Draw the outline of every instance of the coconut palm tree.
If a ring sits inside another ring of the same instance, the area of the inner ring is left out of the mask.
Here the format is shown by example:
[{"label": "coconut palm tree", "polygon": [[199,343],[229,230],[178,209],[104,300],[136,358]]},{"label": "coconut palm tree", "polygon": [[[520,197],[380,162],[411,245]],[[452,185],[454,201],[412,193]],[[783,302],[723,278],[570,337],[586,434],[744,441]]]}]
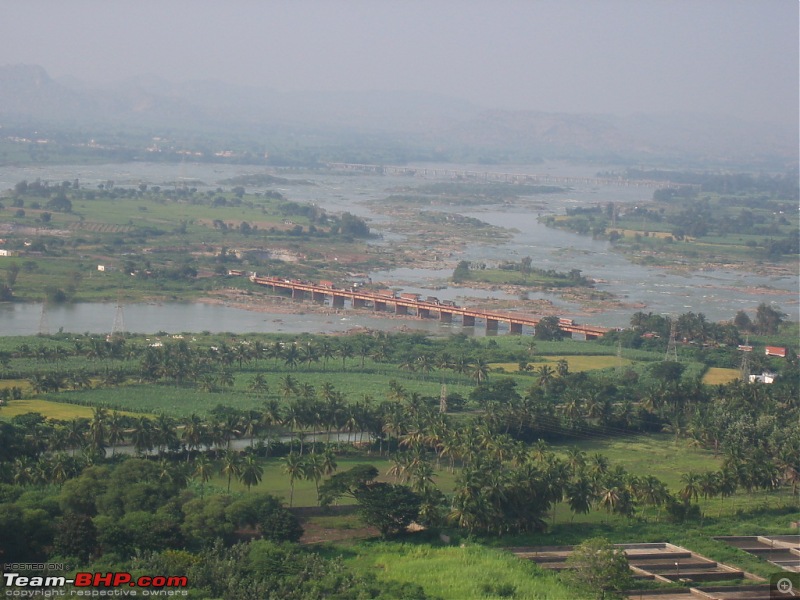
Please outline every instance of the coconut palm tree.
[{"label": "coconut palm tree", "polygon": [[177,445],[178,443],[175,421],[161,412],[156,419],[153,428],[153,442],[158,449],[159,453]]},{"label": "coconut palm tree", "polygon": [[282,471],[289,476],[290,482],[290,492],[289,507],[292,507],[293,503],[294,485],[295,480],[304,476],[304,462],[301,456],[292,450],[284,459]]},{"label": "coconut palm tree", "polygon": [[261,414],[253,410],[251,410],[242,415],[239,427],[243,435],[249,438],[251,449],[254,445],[254,439],[261,427],[262,423],[262,418]]},{"label": "coconut palm tree", "polygon": [[313,345],[309,342],[304,346],[300,348],[299,357],[300,362],[309,370],[314,363],[319,362],[320,359],[317,347]]},{"label": "coconut palm tree", "polygon": [[322,470],[323,474],[329,476],[336,472],[338,465],[336,461],[335,455],[332,449],[328,447],[324,451],[321,455],[322,459]]},{"label": "coconut palm tree", "polygon": [[284,344],[279,341],[275,341],[268,349],[267,354],[270,358],[274,359],[275,366],[277,366],[278,360],[283,356],[284,348]]},{"label": "coconut palm tree", "polygon": [[702,489],[700,484],[701,480],[700,475],[691,471],[681,476],[681,482],[685,485],[679,492],[679,496],[686,504],[693,500],[697,501]]},{"label": "coconut palm tree", "polygon": [[314,481],[318,500],[319,503],[319,482],[324,473],[325,467],[325,460],[322,454],[311,453],[303,461],[302,474],[304,479]]},{"label": "coconut palm tree", "polygon": [[108,434],[107,430],[108,422],[108,414],[107,410],[101,407],[94,407],[93,414],[89,426],[89,444],[93,451],[99,454],[105,455],[105,450]]},{"label": "coconut palm tree", "polygon": [[197,450],[203,442],[206,432],[206,428],[205,424],[199,416],[193,412],[188,419],[184,422],[183,435],[183,440],[187,450],[187,463],[193,450]]},{"label": "coconut palm tree", "polygon": [[336,355],[336,351],[333,345],[327,340],[323,340],[319,346],[319,355],[322,357],[324,369],[327,370],[328,361]]},{"label": "coconut palm tree", "polygon": [[604,487],[600,492],[600,506],[606,510],[609,515],[613,512],[616,512],[620,501],[620,489],[616,486]]},{"label": "coconut palm tree", "polygon": [[206,454],[199,454],[195,460],[193,476],[200,480],[201,490],[201,499],[204,494],[204,486],[210,479],[213,473],[213,464]]},{"label": "coconut palm tree", "polygon": [[152,421],[146,417],[139,417],[134,423],[130,437],[137,455],[140,455],[153,449],[153,430]]},{"label": "coconut palm tree", "polygon": [[483,358],[478,358],[472,365],[470,369],[470,376],[478,385],[488,378],[490,367]]},{"label": "coconut palm tree", "polygon": [[297,380],[293,377],[288,374],[281,380],[281,392],[284,398],[287,399],[293,395],[296,395],[298,392],[298,384]]},{"label": "coconut palm tree", "polygon": [[566,497],[574,518],[574,515],[581,514],[588,514],[597,498],[594,485],[590,479],[586,476],[582,476],[566,484]]},{"label": "coconut palm tree", "polygon": [[124,435],[123,416],[116,411],[113,411],[107,419],[107,425],[106,429],[107,433],[107,442],[111,445],[112,451],[112,458],[115,454],[116,445],[124,440]]},{"label": "coconut palm tree", "polygon": [[251,380],[248,385],[248,390],[253,393],[259,395],[267,395],[269,392],[269,386],[265,378],[261,373],[257,373]]},{"label": "coconut palm tree", "polygon": [[231,450],[228,450],[223,454],[221,468],[220,472],[227,477],[227,492],[230,493],[231,482],[233,477],[239,477],[241,470],[241,457],[239,453]]},{"label": "coconut palm tree", "polygon": [[648,475],[641,478],[637,490],[637,498],[646,506],[660,507],[667,503],[670,496],[669,491],[665,483],[653,475]]},{"label": "coconut palm tree", "polygon": [[238,476],[240,481],[247,487],[248,493],[252,486],[261,482],[263,475],[263,469],[254,455],[247,455],[242,462]]},{"label": "coconut palm tree", "polygon": [[542,365],[535,371],[539,378],[538,382],[540,386],[546,390],[548,389],[554,378],[555,373],[553,369],[548,365]]},{"label": "coconut palm tree", "polygon": [[353,356],[354,352],[353,348],[351,344],[343,340],[339,345],[337,352],[342,360],[342,370],[345,370],[346,360],[347,358],[351,358]]}]

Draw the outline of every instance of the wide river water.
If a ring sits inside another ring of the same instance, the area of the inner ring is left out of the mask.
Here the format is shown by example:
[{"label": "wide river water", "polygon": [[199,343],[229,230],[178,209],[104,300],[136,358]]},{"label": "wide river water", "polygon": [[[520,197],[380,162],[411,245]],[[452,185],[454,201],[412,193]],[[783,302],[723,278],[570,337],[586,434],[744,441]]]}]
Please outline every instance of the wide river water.
[{"label": "wide river water", "polygon": [[[459,257],[471,260],[516,260],[529,255],[535,267],[562,270],[580,269],[586,276],[604,281],[596,287],[613,293],[625,303],[643,308],[613,308],[587,315],[577,303],[564,301],[553,293],[531,292],[530,297],[550,300],[566,316],[581,322],[607,326],[626,326],[635,310],[665,314],[703,312],[712,321],[731,319],[738,310],[753,312],[760,302],[774,303],[794,319],[798,318],[798,276],[776,276],[749,274],[734,270],[714,270],[683,273],[633,264],[625,257],[612,251],[608,242],[546,227],[536,220],[540,214],[564,214],[567,207],[595,203],[642,203],[651,200],[653,188],[609,185],[576,184],[567,192],[530,197],[530,208],[523,201],[512,207],[486,206],[448,209],[497,225],[517,230],[512,239],[492,245],[471,243]],[[87,188],[111,180],[119,186],[146,184],[168,186],[178,181],[190,181],[199,189],[220,187],[219,181],[239,175],[269,172],[287,178],[313,181],[315,185],[270,186],[294,201],[316,203],[330,212],[349,211],[369,219],[372,231],[379,234],[386,217],[372,213],[367,202],[385,198],[394,187],[422,185],[426,180],[405,176],[360,175],[323,171],[274,171],[256,167],[194,164],[127,163],[85,166],[0,167],[0,190],[8,189],[21,180],[71,181],[77,178]],[[435,332],[458,331],[462,328],[416,319],[381,319],[362,311],[348,311],[338,314],[291,314],[249,311],[223,305],[160,303],[124,305],[125,329],[141,333],[206,331],[239,333],[260,332],[342,332],[357,327],[392,330],[404,327]],[[468,298],[514,298],[500,291],[445,287],[453,267],[438,269],[402,269],[371,273],[373,281],[401,285],[404,289],[468,304]],[[50,331],[106,333],[112,329],[117,315],[115,304],[81,303],[47,309],[45,327]],[[41,305],[0,304],[0,335],[36,334],[43,327]],[[497,171],[562,176],[591,177],[607,168],[554,162],[533,166],[497,167]],[[443,168],[485,171],[492,167],[439,165]],[[483,334],[483,327],[475,327],[475,334]],[[259,191],[257,186],[246,186],[249,191]]]}]

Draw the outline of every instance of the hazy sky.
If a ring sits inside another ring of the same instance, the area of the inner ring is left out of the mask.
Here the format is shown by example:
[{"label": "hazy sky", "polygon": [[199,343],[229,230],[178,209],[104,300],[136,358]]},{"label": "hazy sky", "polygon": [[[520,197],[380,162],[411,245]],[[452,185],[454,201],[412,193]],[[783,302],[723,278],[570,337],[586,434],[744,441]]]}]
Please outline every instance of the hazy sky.
[{"label": "hazy sky", "polygon": [[290,90],[394,90],[439,92],[491,107],[570,112],[618,113],[689,111],[798,122],[798,0],[607,0],[449,1],[261,0],[0,0],[0,64],[39,64],[54,77],[72,76],[89,81],[116,80],[149,73],[174,81],[210,79]]}]

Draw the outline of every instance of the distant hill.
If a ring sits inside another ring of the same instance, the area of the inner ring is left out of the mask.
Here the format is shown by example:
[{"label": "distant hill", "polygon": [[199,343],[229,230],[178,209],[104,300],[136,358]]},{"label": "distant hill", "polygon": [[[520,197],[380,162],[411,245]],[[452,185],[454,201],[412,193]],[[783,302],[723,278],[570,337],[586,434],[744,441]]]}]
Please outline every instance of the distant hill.
[{"label": "distant hill", "polygon": [[0,125],[40,122],[52,126],[91,128],[163,128],[223,132],[255,136],[277,131],[314,136],[315,143],[333,144],[345,137],[376,137],[417,148],[471,148],[477,155],[483,151],[512,160],[549,157],[633,161],[659,160],[766,163],[796,163],[798,159],[797,127],[757,124],[701,115],[638,115],[631,117],[485,109],[459,99],[433,94],[402,92],[279,92],[264,86],[236,86],[209,81],[170,82],[151,76],[99,85],[85,83],[76,78],[53,80],[41,66],[0,66]]}]

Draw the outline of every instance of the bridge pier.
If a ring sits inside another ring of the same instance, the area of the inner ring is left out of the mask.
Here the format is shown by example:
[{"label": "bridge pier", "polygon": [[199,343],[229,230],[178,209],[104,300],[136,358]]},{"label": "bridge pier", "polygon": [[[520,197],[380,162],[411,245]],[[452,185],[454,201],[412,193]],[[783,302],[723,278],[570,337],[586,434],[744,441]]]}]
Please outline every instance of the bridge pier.
[{"label": "bridge pier", "polygon": [[475,317],[473,316],[464,315],[462,321],[462,325],[465,326],[474,326],[475,324]]},{"label": "bridge pier", "polygon": [[489,331],[497,331],[499,322],[498,320],[486,318],[486,330]]},{"label": "bridge pier", "polygon": [[430,318],[430,310],[426,308],[417,308],[417,316],[420,318]]},{"label": "bridge pier", "polygon": [[512,321],[511,323],[510,321],[510,334],[519,335],[523,334],[522,333],[523,326],[521,323],[517,323]]},{"label": "bridge pier", "polygon": [[395,306],[395,314],[398,315],[406,315],[408,314],[408,310],[407,306],[398,304],[396,305]]},{"label": "bridge pier", "polygon": [[305,294],[304,291],[296,289],[297,288],[292,288],[292,299],[297,300],[301,300],[301,301],[305,298]]},{"label": "bridge pier", "polygon": [[345,302],[345,297],[343,296],[337,295],[333,295],[332,298],[332,306],[335,308],[344,308]]},{"label": "bridge pier", "polygon": [[452,313],[440,311],[439,316],[439,320],[442,322],[447,323],[451,323],[452,321]]}]

